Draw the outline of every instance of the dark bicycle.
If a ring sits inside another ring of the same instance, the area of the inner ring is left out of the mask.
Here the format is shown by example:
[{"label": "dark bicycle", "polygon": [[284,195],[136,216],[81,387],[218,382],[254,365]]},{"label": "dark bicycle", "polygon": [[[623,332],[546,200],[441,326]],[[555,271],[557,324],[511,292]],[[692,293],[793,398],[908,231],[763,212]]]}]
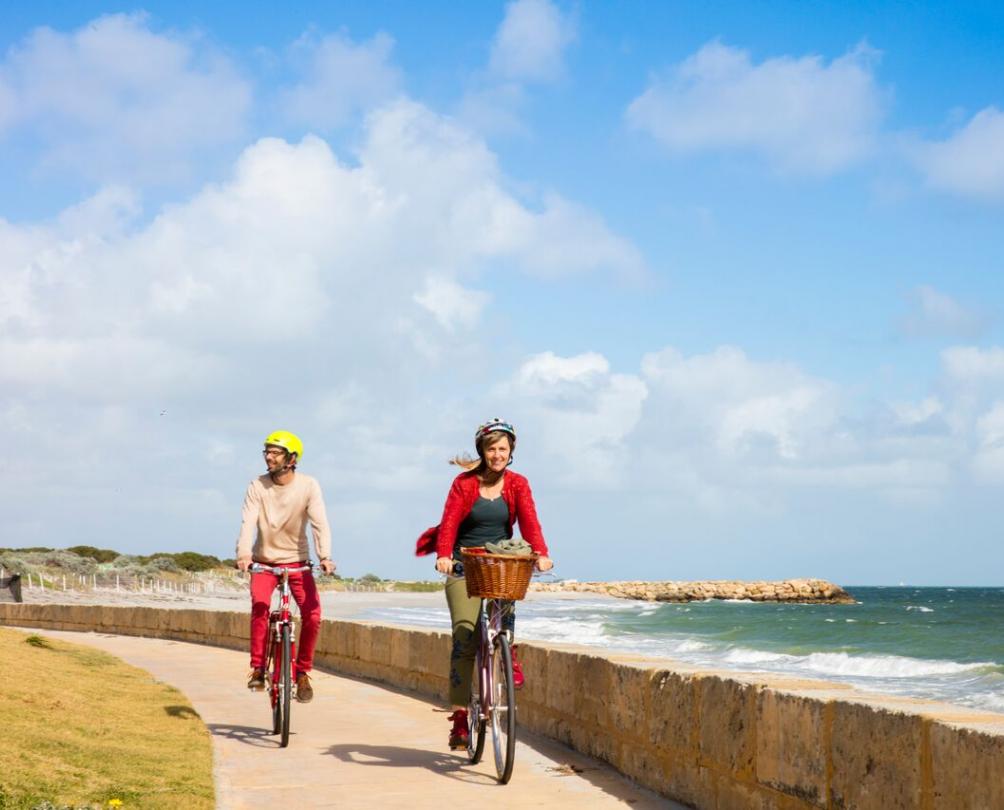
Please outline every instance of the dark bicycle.
[{"label": "dark bicycle", "polygon": [[488,725],[491,727],[494,759],[499,784],[507,784],[510,780],[514,764],[516,736],[516,711],[511,648],[512,643],[511,632],[503,628],[503,618],[508,602],[523,599],[538,555],[518,556],[474,553],[464,550],[462,562],[455,567],[455,574],[465,576],[468,596],[482,597],[476,631],[477,643],[468,712],[468,758],[473,765],[482,759]]},{"label": "dark bicycle", "polygon": [[296,648],[295,635],[295,618],[290,609],[291,594],[289,584],[289,574],[315,570],[312,563],[293,568],[252,563],[247,570],[252,573],[271,573],[279,579],[278,587],[279,599],[278,608],[270,612],[267,648],[266,676],[269,686],[267,693],[270,699],[273,725],[272,734],[280,734],[280,747],[288,747],[292,690],[296,678],[295,663]]}]

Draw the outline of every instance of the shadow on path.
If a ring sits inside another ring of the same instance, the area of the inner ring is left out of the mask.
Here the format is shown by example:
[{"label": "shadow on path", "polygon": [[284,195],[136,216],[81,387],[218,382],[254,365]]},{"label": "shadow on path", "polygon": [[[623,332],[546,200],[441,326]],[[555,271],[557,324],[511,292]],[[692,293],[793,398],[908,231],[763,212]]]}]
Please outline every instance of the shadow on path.
[{"label": "shadow on path", "polygon": [[252,727],[221,724],[207,724],[207,727],[213,736],[224,737],[254,747],[279,747],[278,736],[261,727]]},{"label": "shadow on path", "polygon": [[389,768],[421,768],[457,780],[474,784],[497,784],[496,779],[486,774],[476,772],[465,768],[468,763],[466,759],[436,751],[405,747],[343,744],[332,746],[326,752],[342,761],[360,765],[365,765]]}]

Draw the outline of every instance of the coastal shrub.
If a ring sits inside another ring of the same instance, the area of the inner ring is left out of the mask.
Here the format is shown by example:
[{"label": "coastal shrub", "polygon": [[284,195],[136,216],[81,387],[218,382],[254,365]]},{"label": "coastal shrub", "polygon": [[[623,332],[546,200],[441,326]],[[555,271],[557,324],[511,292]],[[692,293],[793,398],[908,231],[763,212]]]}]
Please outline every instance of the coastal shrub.
[{"label": "coastal shrub", "polygon": [[366,583],[377,583],[382,582],[382,579],[378,576],[372,573],[368,573],[359,578],[359,582]]},{"label": "coastal shrub", "polygon": [[105,568],[106,572],[112,572],[117,573],[121,576],[132,577],[144,577],[155,576],[159,571],[144,563],[142,558],[129,555],[120,555],[113,563]]},{"label": "coastal shrub", "polygon": [[146,563],[146,568],[155,571],[176,573],[181,570],[172,557],[168,556],[155,556]]},{"label": "coastal shrub", "polygon": [[26,566],[23,559],[18,554],[8,551],[0,553],[0,566],[7,572],[19,573],[23,574],[29,570]]},{"label": "coastal shrub", "polygon": [[205,571],[220,567],[221,562],[216,556],[187,551],[189,552],[182,552],[171,555],[178,568],[191,572],[198,572]]},{"label": "coastal shrub", "polygon": [[119,552],[107,549],[100,549],[92,546],[84,545],[77,545],[65,550],[80,557],[84,557],[92,559],[99,563],[106,563],[111,562],[120,556]]},{"label": "coastal shrub", "polygon": [[94,559],[89,557],[82,557],[66,551],[59,551],[46,555],[44,566],[51,568],[57,568],[68,574],[85,575],[94,573],[99,566]]}]

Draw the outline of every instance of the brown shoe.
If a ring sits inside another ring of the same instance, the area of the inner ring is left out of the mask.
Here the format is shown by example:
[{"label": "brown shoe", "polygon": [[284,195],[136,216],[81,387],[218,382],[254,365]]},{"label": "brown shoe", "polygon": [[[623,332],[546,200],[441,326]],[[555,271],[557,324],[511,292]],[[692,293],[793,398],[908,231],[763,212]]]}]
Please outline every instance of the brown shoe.
[{"label": "brown shoe", "polygon": [[298,702],[305,703],[310,702],[313,697],[313,691],[308,674],[304,672],[297,673],[296,684],[296,698]]},{"label": "brown shoe", "polygon": [[261,668],[253,668],[247,683],[247,688],[252,691],[262,691],[265,687],[265,671]]}]

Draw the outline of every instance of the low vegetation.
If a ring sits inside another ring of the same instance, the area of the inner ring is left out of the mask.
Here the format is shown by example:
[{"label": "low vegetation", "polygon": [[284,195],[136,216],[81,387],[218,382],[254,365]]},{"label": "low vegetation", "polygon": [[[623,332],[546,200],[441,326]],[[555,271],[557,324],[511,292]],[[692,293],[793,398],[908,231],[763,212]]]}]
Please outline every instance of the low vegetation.
[{"label": "low vegetation", "polygon": [[[127,555],[111,549],[104,549],[86,545],[78,545],[63,549],[40,547],[14,548],[0,548],[0,566],[4,571],[39,577],[52,587],[62,587],[64,580],[68,588],[86,587],[90,581],[103,586],[115,585],[118,577],[124,587],[138,587],[137,583],[153,580],[178,584],[212,579],[218,589],[232,580],[234,587],[245,587],[242,581],[235,579],[235,561],[190,551],[180,552],[163,552],[146,555]],[[319,579],[319,587],[326,590],[362,590],[412,592],[438,591],[444,587],[442,581],[408,581],[386,580],[373,573],[367,573],[357,578],[336,575]]]},{"label": "low vegetation", "polygon": [[38,808],[146,808],[162,810],[214,807],[210,733],[183,694],[107,654],[40,635],[0,628],[0,658],[4,663],[4,686],[0,693],[0,714],[4,719],[6,745],[0,746],[0,810],[34,810]]}]

